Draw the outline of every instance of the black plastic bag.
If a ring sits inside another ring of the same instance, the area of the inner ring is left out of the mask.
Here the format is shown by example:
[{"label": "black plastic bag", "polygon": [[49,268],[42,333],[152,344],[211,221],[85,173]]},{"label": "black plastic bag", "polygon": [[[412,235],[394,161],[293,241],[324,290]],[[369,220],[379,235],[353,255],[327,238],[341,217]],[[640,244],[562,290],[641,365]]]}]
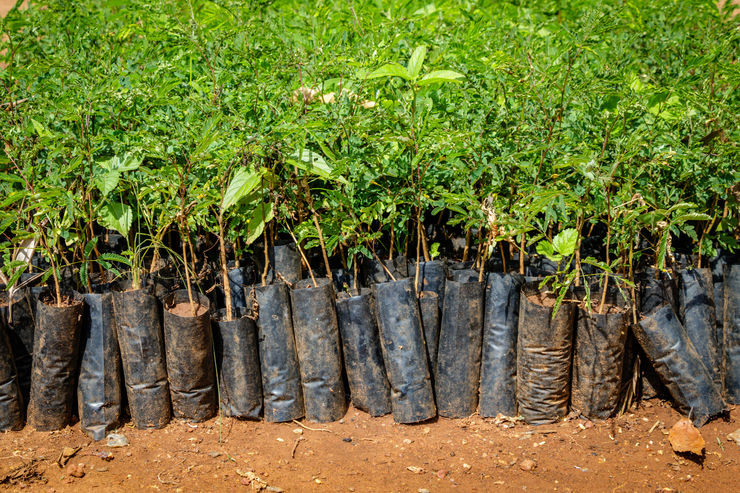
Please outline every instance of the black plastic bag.
[{"label": "black plastic bag", "polygon": [[710,269],[685,269],[678,272],[679,284],[679,316],[688,336],[710,374],[715,385],[721,389],[721,356],[716,337],[716,318],[713,298],[714,296]]},{"label": "black plastic bag", "polygon": [[447,281],[440,329],[435,386],[436,392],[437,409],[440,416],[452,418],[461,418],[473,414],[477,408],[480,378],[481,353],[484,309],[484,285],[476,280],[467,282]]},{"label": "black plastic bag", "polygon": [[233,320],[227,322],[225,310],[219,311],[217,317],[211,319],[215,343],[219,382],[220,408],[225,416],[258,419],[262,411],[262,382],[258,347],[257,328],[254,320],[249,317],[250,309],[241,308],[236,310],[236,315]]},{"label": "black plastic bag", "polygon": [[24,405],[24,413],[30,397],[31,377],[33,357],[35,322],[36,299],[32,294],[31,289],[23,288],[14,293],[12,297],[12,303],[8,303],[9,293],[5,292],[0,293],[0,316],[7,330],[7,336],[11,346]]},{"label": "black plastic bag", "polygon": [[629,332],[630,316],[629,306],[617,291],[608,291],[604,313],[598,314],[600,290],[591,289],[591,312],[583,303],[578,306],[574,345],[573,368],[571,395],[571,407],[589,418],[607,419],[618,411],[620,396],[627,337]]},{"label": "black plastic bag", "polygon": [[113,294],[108,293],[93,293],[83,295],[85,302],[82,331],[82,349],[79,378],[77,387],[78,407],[81,430],[96,441],[104,439],[109,431],[118,426],[122,411],[122,368],[113,307]]},{"label": "black plastic bag", "polygon": [[724,305],[723,328],[724,335],[723,340],[723,367],[725,371],[724,388],[729,402],[736,405],[740,405],[740,264],[726,266],[724,270]]},{"label": "black plastic bag", "polygon": [[[284,282],[293,284],[302,279],[302,271],[301,258],[296,246],[294,243],[282,243],[271,246],[268,250],[270,264],[268,269],[267,282],[272,283],[277,283]],[[258,262],[262,262],[263,258],[257,257]],[[263,269],[264,265],[260,267]]]},{"label": "black plastic bag", "polygon": [[719,389],[714,384],[710,374],[687,335],[672,307],[666,304],[641,320],[633,329],[635,336],[663,382],[668,389],[682,413],[691,415],[694,425],[701,426],[713,417],[723,413],[727,408]]},{"label": "black plastic bag", "polygon": [[10,343],[7,337],[7,330],[0,319],[0,432],[20,430],[24,425],[23,401],[18,381],[16,368]]},{"label": "black plastic bag", "polygon": [[140,429],[164,427],[171,419],[170,397],[165,359],[164,339],[158,299],[142,290],[135,290],[113,293],[113,300],[117,333],[122,363],[125,387],[131,416],[135,426]]},{"label": "black plastic bag", "polygon": [[347,406],[342,371],[342,361],[340,337],[334,301],[333,283],[327,278],[318,278],[315,285],[312,279],[301,280],[291,292],[292,317],[304,399],[305,416],[308,420],[316,422],[330,422],[338,420],[346,414]]},{"label": "black plastic bag", "polygon": [[520,296],[520,291],[525,279],[518,274],[507,274],[489,273],[487,277],[483,331],[479,413],[483,417],[494,417],[500,414],[507,416],[516,416],[516,359]]},{"label": "black plastic bag", "polygon": [[255,287],[256,300],[259,307],[259,316],[257,322],[264,402],[264,419],[269,422],[283,422],[304,417],[304,405],[291,314],[290,298],[287,285],[283,282],[271,285]]},{"label": "black plastic bag", "polygon": [[[420,283],[419,292],[427,292],[431,291],[436,293],[440,312],[441,312],[444,298],[447,275],[445,262],[441,260],[433,260],[419,263],[419,279]],[[416,276],[416,265],[412,262],[410,276]]]},{"label": "black plastic bag", "polygon": [[33,363],[30,398],[28,413],[28,424],[38,431],[48,431],[59,430],[70,424],[75,408],[76,375],[77,376],[83,300],[78,293],[63,294],[64,305],[56,307],[56,297],[48,290],[41,293],[37,305],[37,321],[34,340]]},{"label": "black plastic bag", "polygon": [[394,420],[399,423],[414,423],[434,417],[436,412],[417,299],[413,287],[413,280],[409,278],[399,280],[375,284],[376,314],[381,337],[384,361],[391,389],[391,401]]},{"label": "black plastic bag", "polygon": [[432,291],[423,291],[419,293],[419,308],[427,354],[430,370],[431,368],[433,383],[436,376],[436,370],[440,328],[440,310],[436,292]]},{"label": "black plastic bag", "polygon": [[372,286],[376,283],[379,283],[391,281],[391,278],[386,271],[387,268],[396,280],[402,279],[409,276],[408,265],[408,261],[406,257],[402,255],[398,255],[391,260],[384,260],[385,270],[377,259],[369,259],[365,258],[361,264],[363,277],[365,286]]},{"label": "black plastic bag", "polygon": [[361,294],[353,297],[340,296],[336,303],[337,315],[341,336],[345,366],[350,390],[351,401],[356,408],[366,411],[372,416],[381,416],[391,412],[390,389],[383,360],[379,333],[372,307],[373,300],[370,294]]},{"label": "black plastic bag", "polygon": [[173,417],[196,422],[204,421],[214,416],[217,410],[217,399],[214,357],[210,324],[210,303],[207,297],[197,292],[192,292],[193,302],[191,306],[187,290],[178,290],[164,299],[164,329],[167,371],[172,405]]},{"label": "black plastic bag", "polygon": [[[540,293],[538,284],[524,284],[521,291],[517,346],[517,402],[519,412],[528,424],[542,424],[555,422],[567,414],[570,394],[570,378],[575,310],[575,304],[565,302],[561,304],[554,319],[553,308],[555,295]],[[566,298],[572,299],[572,294],[566,294]]]}]

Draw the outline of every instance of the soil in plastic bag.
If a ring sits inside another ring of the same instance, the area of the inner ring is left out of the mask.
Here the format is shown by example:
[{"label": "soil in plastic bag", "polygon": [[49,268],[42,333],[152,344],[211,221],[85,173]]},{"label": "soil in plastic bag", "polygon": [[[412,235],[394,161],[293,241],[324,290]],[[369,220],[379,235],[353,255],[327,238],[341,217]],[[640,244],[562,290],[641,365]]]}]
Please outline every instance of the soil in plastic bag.
[{"label": "soil in plastic bag", "polygon": [[618,291],[608,291],[606,304],[600,308],[600,289],[594,287],[591,291],[591,302],[590,313],[584,302],[578,306],[574,344],[573,370],[571,396],[571,407],[589,418],[607,419],[617,412],[619,404],[625,352],[631,314],[627,303]]},{"label": "soil in plastic bag", "polygon": [[434,383],[436,376],[437,355],[438,351],[440,327],[440,310],[436,292],[432,291],[423,291],[419,293],[419,307],[426,348],[429,365],[432,373],[432,383]]},{"label": "soil in plastic bag", "polygon": [[30,289],[24,288],[15,292],[12,297],[12,303],[8,304],[9,293],[5,292],[0,293],[0,316],[7,330],[6,334],[9,340],[14,358],[18,379],[18,383],[20,387],[24,405],[24,413],[30,397],[31,377],[34,341],[36,300],[32,295]]},{"label": "soil in plastic bag", "polygon": [[644,318],[633,328],[634,334],[681,411],[685,414],[690,414],[695,426],[700,427],[710,419],[726,411],[727,407],[710,374],[687,335],[684,328],[670,305],[665,305]]},{"label": "soil in plastic bag", "polygon": [[178,290],[164,299],[164,331],[167,371],[174,418],[198,422],[204,421],[214,416],[217,410],[217,398],[215,368],[210,323],[210,304],[207,297],[197,292],[192,292],[193,302],[191,306],[187,290]]},{"label": "soil in plastic bag", "polygon": [[[562,303],[554,319],[552,315],[556,296],[550,293],[540,292],[537,284],[525,284],[521,291],[517,346],[517,402],[519,412],[528,424],[542,424],[555,422],[567,414],[570,394],[570,379],[575,311],[575,304],[566,302]],[[572,294],[566,294],[566,298],[572,299]]]},{"label": "soil in plastic bag", "polygon": [[481,354],[484,308],[484,284],[476,281],[467,282],[447,281],[445,289],[445,299],[440,329],[435,387],[438,412],[440,416],[452,418],[462,418],[472,414],[477,410],[480,379]]},{"label": "soil in plastic bag", "polygon": [[374,284],[376,304],[376,315],[380,332],[384,361],[391,389],[391,401],[394,420],[399,423],[413,423],[432,418],[436,415],[436,411],[417,299],[413,287],[413,279],[408,278],[400,280]]},{"label": "soil in plastic bag", "polygon": [[301,280],[291,292],[292,317],[304,399],[305,418],[315,422],[331,422],[341,419],[346,412],[347,407],[342,370],[342,361],[340,337],[335,307],[333,285],[329,278],[318,278],[315,285],[312,279]]},{"label": "soil in plastic bag", "polygon": [[724,270],[724,283],[723,352],[723,367],[725,371],[724,388],[729,402],[736,405],[740,405],[740,264],[726,266]]},{"label": "soil in plastic bag", "polygon": [[340,296],[336,303],[337,315],[343,348],[343,353],[352,404],[357,408],[367,412],[372,416],[381,416],[391,412],[390,389],[383,360],[379,333],[373,310],[373,300],[371,295],[367,293],[352,297]]},{"label": "soil in plastic bag", "polygon": [[713,298],[714,296],[710,269],[684,269],[678,272],[679,284],[679,316],[688,336],[710,374],[715,385],[721,389],[721,355],[716,336],[716,318]]},{"label": "soil in plastic bag", "polygon": [[719,352],[721,356],[724,350],[723,347],[724,333],[723,329],[724,317],[724,283],[725,267],[736,264],[740,258],[740,254],[731,254],[725,251],[720,250],[717,255],[710,260],[712,276],[713,296],[715,306],[716,324],[716,339]]},{"label": "soil in plastic bag", "polygon": [[525,279],[518,274],[508,274],[488,273],[486,289],[483,332],[479,413],[484,417],[494,417],[500,414],[507,416],[516,416],[516,355],[520,297],[520,291]]},{"label": "soil in plastic bag", "polygon": [[351,270],[347,270],[340,268],[336,269],[332,269],[332,278],[334,285],[335,291],[338,293],[348,293],[352,291],[354,284],[354,276]]},{"label": "soil in plastic bag", "polygon": [[165,359],[164,339],[158,299],[142,290],[113,292],[113,300],[118,339],[121,355],[125,387],[131,416],[135,426],[140,429],[164,427],[171,419],[170,397]]},{"label": "soil in plastic bag", "polygon": [[48,431],[59,430],[70,424],[75,409],[75,386],[79,360],[79,347],[83,306],[83,300],[78,293],[65,293],[62,297],[63,301],[62,306],[56,306],[56,297],[48,290],[41,293],[37,305],[37,311],[30,399],[28,411],[28,424],[38,431]]},{"label": "soil in plastic bag", "polygon": [[255,287],[256,301],[259,307],[259,316],[257,321],[259,349],[264,399],[264,419],[269,422],[283,422],[304,417],[304,405],[291,314],[289,291],[285,282],[271,285]]},{"label": "soil in plastic bag", "polygon": [[23,399],[20,391],[16,369],[11,346],[7,334],[7,330],[0,319],[0,432],[9,431],[20,430],[24,425]]},{"label": "soil in plastic bag", "polygon": [[122,387],[123,375],[113,307],[113,293],[93,293],[83,295],[85,302],[82,329],[82,349],[79,378],[77,388],[79,417],[82,431],[95,440],[103,440],[108,432],[118,426],[122,411]]},{"label": "soil in plastic bag", "polygon": [[256,323],[249,317],[250,313],[249,309],[241,308],[236,310],[236,315],[233,320],[227,322],[225,310],[219,311],[216,317],[211,320],[213,330],[219,381],[220,408],[224,415],[232,417],[258,419],[262,411],[262,385]]}]

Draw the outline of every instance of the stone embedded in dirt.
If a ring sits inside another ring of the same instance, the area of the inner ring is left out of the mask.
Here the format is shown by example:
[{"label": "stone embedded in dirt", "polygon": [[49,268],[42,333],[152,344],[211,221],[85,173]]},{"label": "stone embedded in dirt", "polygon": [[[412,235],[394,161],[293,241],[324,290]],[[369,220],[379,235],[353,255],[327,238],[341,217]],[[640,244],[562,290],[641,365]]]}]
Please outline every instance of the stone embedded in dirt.
[{"label": "stone embedded in dirt", "polygon": [[689,452],[698,455],[702,455],[705,447],[705,441],[698,430],[689,419],[683,418],[676,422],[669,432],[668,437],[670,443],[674,451],[679,452]]},{"label": "stone embedded in dirt", "polygon": [[301,435],[303,434],[303,430],[300,428],[295,428],[294,430],[293,428],[293,433],[296,434]]},{"label": "stone embedded in dirt", "polygon": [[352,441],[352,438],[348,437],[344,438],[343,437],[343,441],[349,443],[353,442]]},{"label": "stone embedded in dirt", "polygon": [[407,445],[413,443],[413,440],[407,438],[403,440],[403,443]]},{"label": "stone embedded in dirt", "polygon": [[526,471],[531,471],[535,469],[536,467],[536,463],[534,460],[530,459],[524,459],[524,460],[520,462],[519,466],[521,470]]},{"label": "stone embedded in dirt", "polygon": [[465,471],[470,471],[472,467],[470,464],[464,463],[463,466],[462,466]]},{"label": "stone embedded in dirt", "polygon": [[443,469],[441,469],[436,472],[436,476],[440,479],[444,479],[448,473],[448,471]]},{"label": "stone embedded in dirt", "polygon": [[416,474],[419,474],[423,472],[423,470],[421,467],[413,466],[407,466],[407,470],[408,470]]},{"label": "stone embedded in dirt", "polygon": [[731,441],[733,441],[738,445],[740,445],[740,428],[727,435],[727,439]]},{"label": "stone embedded in dirt", "polygon": [[67,476],[77,478],[81,478],[85,476],[84,464],[72,464],[67,467],[66,472]]},{"label": "stone embedded in dirt", "polygon": [[212,451],[214,452],[209,452],[208,455],[213,458],[217,458],[217,457],[221,456],[221,453],[216,451]]},{"label": "stone embedded in dirt", "polygon": [[125,447],[129,445],[129,442],[125,435],[117,433],[112,433],[107,436],[106,441],[106,446],[114,448],[117,447]]}]

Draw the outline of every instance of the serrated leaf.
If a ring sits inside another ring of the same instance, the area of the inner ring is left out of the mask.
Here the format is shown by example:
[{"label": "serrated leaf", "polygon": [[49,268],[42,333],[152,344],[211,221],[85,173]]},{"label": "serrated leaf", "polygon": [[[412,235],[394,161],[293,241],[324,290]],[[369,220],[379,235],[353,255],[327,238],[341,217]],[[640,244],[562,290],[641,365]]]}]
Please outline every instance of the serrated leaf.
[{"label": "serrated leaf", "polygon": [[111,202],[101,209],[98,221],[103,227],[114,230],[125,236],[127,236],[133,222],[133,213],[130,206],[116,202]]},{"label": "serrated leaf", "polygon": [[262,175],[261,171],[256,171],[250,167],[242,167],[237,170],[227,188],[222,200],[221,209],[222,213],[226,211],[231,207],[243,199],[256,189],[260,182]]},{"label": "serrated leaf", "polygon": [[391,62],[380,67],[366,76],[365,79],[372,79],[386,77],[400,77],[406,80],[410,80],[411,78],[406,68],[395,62]]},{"label": "serrated leaf", "polygon": [[427,48],[425,45],[421,45],[414,50],[408,62],[407,71],[408,74],[411,79],[416,79],[420,72],[427,53]]},{"label": "serrated leaf", "polygon": [[573,254],[577,246],[578,236],[578,231],[573,228],[569,228],[562,231],[555,236],[552,243],[554,250],[563,256],[569,256]]},{"label": "serrated leaf", "polygon": [[453,83],[461,83],[464,76],[457,72],[449,70],[440,70],[438,71],[433,71],[427,74],[417,81],[417,85],[424,86],[436,83],[452,82]]}]

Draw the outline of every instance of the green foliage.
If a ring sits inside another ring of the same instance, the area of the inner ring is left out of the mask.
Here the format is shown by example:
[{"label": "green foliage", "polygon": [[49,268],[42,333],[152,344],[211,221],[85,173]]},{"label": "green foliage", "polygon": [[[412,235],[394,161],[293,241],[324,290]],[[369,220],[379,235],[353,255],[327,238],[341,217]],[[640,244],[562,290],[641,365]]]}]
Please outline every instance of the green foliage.
[{"label": "green foliage", "polygon": [[[79,265],[84,285],[92,262],[126,265],[122,260],[103,259],[93,239],[102,228],[119,231],[129,244],[124,257],[133,269],[146,269],[143,257],[162,247],[167,231],[184,225],[188,232],[218,234],[218,216],[228,217],[227,240],[245,250],[274,222],[273,234],[293,230],[308,248],[319,247],[322,238],[329,254],[370,255],[377,249],[399,251],[416,240],[418,224],[431,221],[464,231],[484,229],[497,244],[517,249],[535,245],[538,253],[563,264],[593,231],[610,239],[601,256],[584,262],[606,273],[628,275],[636,262],[649,262],[664,269],[677,242],[707,257],[719,248],[737,249],[740,171],[738,167],[738,32],[736,22],[706,1],[605,3],[587,0],[525,4],[449,1],[359,2],[251,2],[195,0],[68,3],[60,0],[41,0],[11,12],[0,23],[0,245],[6,277],[26,269],[14,262],[24,240],[37,237],[40,255],[60,266]],[[496,215],[495,225],[481,209],[485,200]],[[440,255],[440,244],[431,243],[430,257]],[[563,282],[575,271],[564,264]]]}]

